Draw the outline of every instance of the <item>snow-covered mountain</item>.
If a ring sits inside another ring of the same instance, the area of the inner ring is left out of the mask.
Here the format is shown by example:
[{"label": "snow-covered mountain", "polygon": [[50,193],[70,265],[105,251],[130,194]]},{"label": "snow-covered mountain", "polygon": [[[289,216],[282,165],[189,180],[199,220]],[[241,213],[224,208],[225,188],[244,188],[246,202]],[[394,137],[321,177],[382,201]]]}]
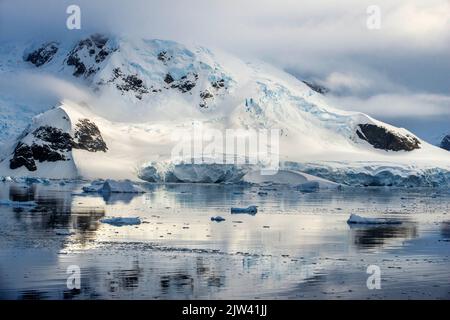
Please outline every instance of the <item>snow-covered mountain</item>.
[{"label": "snow-covered mountain", "polygon": [[[22,90],[11,89],[4,80],[0,89],[0,176],[35,176],[53,178],[103,178],[184,181],[202,181],[215,182],[239,178],[249,170],[247,166],[231,166],[203,164],[192,166],[174,163],[171,154],[176,144],[172,136],[175,130],[190,129],[200,123],[205,128],[220,130],[233,129],[279,129],[280,159],[282,168],[306,171],[340,183],[374,185],[448,185],[450,181],[450,157],[448,152],[427,143],[409,131],[386,124],[361,113],[348,112],[329,106],[322,92],[307,82],[303,82],[284,72],[259,61],[246,62],[225,53],[194,45],[184,45],[170,41],[137,39],[94,35],[75,41],[53,41],[29,44],[5,43],[0,48],[0,73],[2,79],[27,79]],[[42,91],[42,98],[30,102],[20,98],[32,89]],[[58,95],[46,94],[53,87],[58,87]],[[70,88],[71,93],[65,94],[65,88]]]}]

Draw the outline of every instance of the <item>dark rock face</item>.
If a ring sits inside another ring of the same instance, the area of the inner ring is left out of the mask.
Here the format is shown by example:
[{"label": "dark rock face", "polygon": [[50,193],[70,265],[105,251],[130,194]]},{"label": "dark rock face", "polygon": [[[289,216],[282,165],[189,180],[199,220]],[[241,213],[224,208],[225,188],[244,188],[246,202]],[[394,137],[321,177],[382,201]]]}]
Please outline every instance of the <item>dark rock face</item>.
[{"label": "dark rock face", "polygon": [[74,67],[73,75],[77,77],[82,76],[88,77],[96,72],[100,69],[96,65],[88,66],[83,63],[81,57],[79,56],[83,56],[83,51],[86,51],[89,56],[93,58],[96,64],[98,64],[104,61],[108,55],[109,55],[115,50],[109,50],[106,46],[108,38],[98,34],[95,34],[88,38],[82,40],[70,51],[68,56],[66,60],[66,65]]},{"label": "dark rock face", "polygon": [[32,144],[31,149],[33,154],[33,158],[38,161],[41,162],[47,161],[51,162],[62,161],[67,159],[64,155],[57,152],[52,149],[47,145],[42,145]]},{"label": "dark rock face", "polygon": [[34,136],[42,141],[50,143],[50,147],[55,150],[66,151],[70,151],[72,148],[72,138],[69,133],[64,132],[58,128],[47,126],[42,126],[38,128],[33,132]]},{"label": "dark rock face", "polygon": [[321,94],[325,94],[329,92],[329,89],[319,85],[318,84],[306,81],[303,80],[302,82],[304,83],[310,88],[314,91]]},{"label": "dark rock face", "polygon": [[106,152],[108,149],[106,145],[96,124],[92,122],[88,119],[80,119],[76,125],[75,136],[73,143],[74,148],[86,150],[91,152],[95,152],[100,151]]},{"label": "dark rock face", "polygon": [[186,75],[182,76],[179,80],[175,80],[170,74],[166,74],[164,81],[167,84],[171,84],[170,88],[178,89],[180,92],[185,93],[191,91],[196,85],[196,83],[198,79],[198,74],[194,73],[189,73]]},{"label": "dark rock face", "polygon": [[58,50],[58,44],[55,42],[50,42],[43,45],[43,46],[29,54],[24,58],[24,60],[33,64],[37,67],[39,67],[45,64],[51,60],[57,52]]},{"label": "dark rock face", "polygon": [[174,82],[174,81],[173,77],[169,74],[166,74],[164,81],[165,83],[169,84],[173,82]]},{"label": "dark rock face", "polygon": [[450,151],[450,133],[449,135],[445,136],[441,142],[440,145],[440,147],[448,151]]},{"label": "dark rock face", "polygon": [[12,159],[10,161],[10,168],[12,169],[16,169],[20,167],[24,166],[30,171],[36,171],[37,169],[34,161],[33,154],[31,147],[27,145],[20,142],[19,142],[14,151],[14,155]]},{"label": "dark rock face", "polygon": [[167,52],[168,51],[163,51],[158,54],[157,58],[165,64],[172,59],[172,55],[171,57]]},{"label": "dark rock face", "polygon": [[207,108],[208,106],[207,101],[208,99],[212,99],[214,97],[212,93],[207,90],[200,92],[200,97],[203,101],[198,105],[202,108]]},{"label": "dark rock face", "polygon": [[198,74],[194,73],[190,73],[187,75],[183,76],[175,83],[171,85],[172,88],[176,88],[183,93],[191,91],[196,85],[196,83],[198,79]]},{"label": "dark rock face", "polygon": [[135,93],[136,98],[141,100],[144,94],[149,93],[148,88],[144,85],[143,81],[136,75],[126,75],[118,68],[113,69],[113,74],[112,78],[108,82],[116,83],[116,88],[122,92],[126,92],[131,91]]},{"label": "dark rock face", "polygon": [[38,128],[31,133],[36,140],[30,145],[20,142],[17,145],[13,153],[12,159],[10,161],[10,169],[16,169],[24,166],[30,171],[37,171],[36,161],[43,162],[52,162],[69,160],[65,154],[73,149],[82,149],[91,152],[103,151],[104,153],[108,149],[96,124],[87,119],[80,119],[76,126],[74,138],[68,133],[62,131],[61,129],[49,126],[42,126]]},{"label": "dark rock face", "polygon": [[420,143],[418,139],[410,135],[401,135],[397,133],[390,131],[385,128],[372,124],[359,124],[356,132],[359,138],[366,141],[371,144],[374,148],[386,150],[397,151],[410,151],[420,148]]},{"label": "dark rock face", "polygon": [[218,90],[225,87],[225,81],[224,79],[220,79],[220,80],[212,82],[211,84],[214,89]]}]

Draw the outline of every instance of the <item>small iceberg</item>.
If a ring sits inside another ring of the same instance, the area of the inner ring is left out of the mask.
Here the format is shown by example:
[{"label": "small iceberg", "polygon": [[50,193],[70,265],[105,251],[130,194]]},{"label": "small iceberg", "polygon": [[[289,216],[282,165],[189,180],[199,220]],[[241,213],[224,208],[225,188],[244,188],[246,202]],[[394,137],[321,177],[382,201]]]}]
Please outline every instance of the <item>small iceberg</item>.
[{"label": "small iceberg", "polygon": [[69,230],[65,229],[55,229],[55,234],[58,235],[63,236],[67,236],[74,235],[75,233]]},{"label": "small iceberg", "polygon": [[37,206],[36,202],[32,201],[20,201],[4,200],[0,200],[0,206],[20,207],[33,207]]},{"label": "small iceberg", "polygon": [[116,193],[145,193],[145,190],[139,186],[134,184],[130,180],[126,180],[118,181],[109,179],[104,181],[100,180],[93,181],[90,185],[82,187],[83,192],[88,193],[101,193],[105,194]]},{"label": "small iceberg", "polygon": [[100,222],[108,224],[115,226],[137,225],[138,225],[142,224],[140,218],[136,217],[116,217],[114,218],[105,218],[100,220]]},{"label": "small iceberg", "polygon": [[347,221],[348,224],[401,224],[402,222],[398,220],[382,218],[370,218],[362,217],[358,215],[352,213]]},{"label": "small iceberg", "polygon": [[4,176],[0,177],[0,182],[13,182],[13,179],[9,176],[2,177]]},{"label": "small iceberg", "polygon": [[217,217],[211,217],[211,221],[220,222],[225,221],[226,219],[220,216],[215,216]]},{"label": "small iceberg", "polygon": [[250,206],[246,208],[242,208],[232,207],[231,209],[231,213],[234,214],[246,214],[255,215],[257,212],[257,206]]}]

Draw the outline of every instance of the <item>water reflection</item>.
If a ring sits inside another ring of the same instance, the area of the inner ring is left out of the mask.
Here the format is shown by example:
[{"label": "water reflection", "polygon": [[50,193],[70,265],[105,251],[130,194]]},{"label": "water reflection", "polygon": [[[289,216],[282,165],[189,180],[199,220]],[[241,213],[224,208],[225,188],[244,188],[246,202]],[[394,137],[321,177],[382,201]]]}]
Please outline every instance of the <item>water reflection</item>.
[{"label": "water reflection", "polygon": [[415,238],[418,236],[417,225],[415,222],[405,222],[400,225],[349,225],[352,237],[352,243],[359,249],[371,249],[380,247],[397,240],[401,241]]},{"label": "water reflection", "polygon": [[[421,288],[434,297],[444,297],[450,286],[442,277],[448,275],[448,240],[450,236],[450,221],[441,221],[450,204],[450,197],[442,193],[436,202],[436,191],[373,189],[326,191],[307,194],[278,186],[263,187],[251,186],[170,184],[147,186],[147,194],[118,194],[102,195],[80,194],[80,185],[75,183],[63,185],[53,183],[49,185],[0,184],[0,199],[37,202],[35,207],[0,206],[0,298],[26,299],[193,298],[228,298],[281,297],[306,298],[375,297],[377,293],[367,292],[365,285],[367,264],[376,264],[386,268],[395,288],[408,287],[411,278],[424,278]],[[370,226],[348,226],[345,221],[350,213],[367,214],[402,214],[410,218],[400,225]],[[139,216],[143,222],[140,226],[113,227],[99,222],[105,216]],[[75,264],[82,269],[81,290],[68,290],[66,286],[66,267]],[[230,206],[242,207],[256,204],[260,211],[254,216],[231,217]],[[223,215],[227,220],[219,224],[211,222],[210,216]],[[391,297],[401,297],[402,292],[392,290]]]}]

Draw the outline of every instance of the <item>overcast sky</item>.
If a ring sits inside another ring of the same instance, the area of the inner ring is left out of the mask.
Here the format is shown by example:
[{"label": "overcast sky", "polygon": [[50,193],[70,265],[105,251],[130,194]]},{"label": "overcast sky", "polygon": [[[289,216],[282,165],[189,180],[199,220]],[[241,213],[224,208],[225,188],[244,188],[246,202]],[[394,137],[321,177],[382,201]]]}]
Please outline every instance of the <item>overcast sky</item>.
[{"label": "overcast sky", "polygon": [[[335,104],[345,109],[362,111],[382,120],[408,128],[420,136],[434,142],[442,133],[450,133],[450,0],[370,0],[311,1],[289,0],[157,0],[93,0],[87,1],[35,0],[0,0],[0,38],[7,39],[51,38],[76,35],[78,31],[69,31],[66,27],[66,9],[69,4],[78,4],[81,9],[82,32],[108,32],[192,42],[218,47],[246,58],[257,57],[280,67],[300,78],[315,81],[333,90],[330,98]],[[381,29],[370,30],[367,26],[367,7],[376,4],[381,10]]]}]

